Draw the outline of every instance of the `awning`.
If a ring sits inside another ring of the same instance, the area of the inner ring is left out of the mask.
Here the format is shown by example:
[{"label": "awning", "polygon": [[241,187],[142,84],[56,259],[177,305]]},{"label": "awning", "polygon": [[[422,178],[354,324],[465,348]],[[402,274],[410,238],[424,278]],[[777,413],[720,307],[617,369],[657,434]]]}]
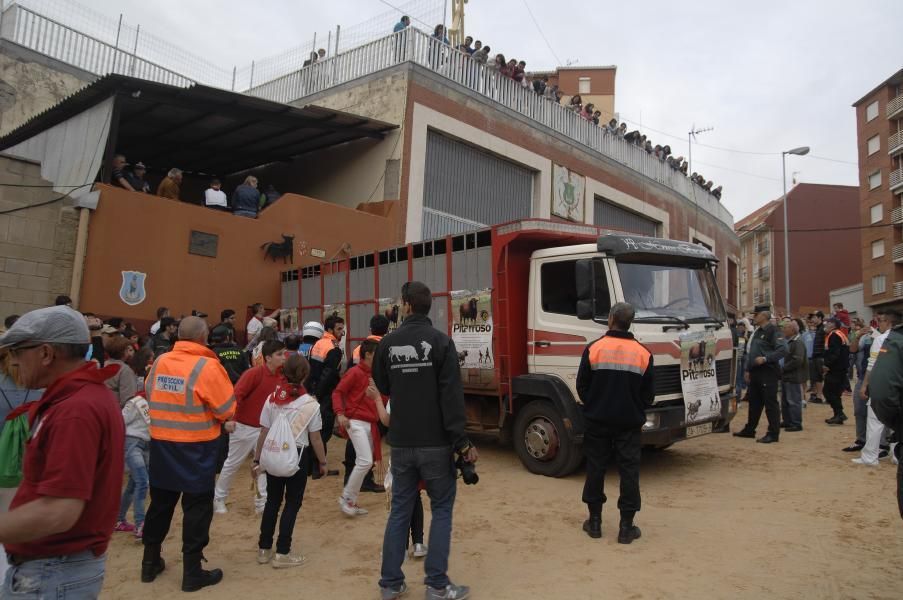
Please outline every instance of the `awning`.
[{"label": "awning", "polygon": [[[274,162],[285,161],[309,152],[364,138],[380,139],[397,125],[347,113],[315,106],[296,107],[201,85],[182,88],[120,75],[108,75],[90,84],[0,139],[0,153],[80,114],[112,97],[115,99],[110,134],[113,142],[98,153],[106,158],[113,151],[123,153],[132,160],[140,160],[150,167],[164,170],[174,167],[190,172],[224,176]],[[85,148],[85,152],[94,152],[96,148]]]}]

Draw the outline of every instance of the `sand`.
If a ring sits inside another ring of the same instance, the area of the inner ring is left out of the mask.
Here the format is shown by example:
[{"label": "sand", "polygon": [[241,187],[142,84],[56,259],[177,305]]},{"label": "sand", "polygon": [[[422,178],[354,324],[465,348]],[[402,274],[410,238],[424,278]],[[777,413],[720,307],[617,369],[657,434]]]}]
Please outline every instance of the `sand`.
[{"label": "sand", "polygon": [[[450,568],[452,580],[472,586],[474,599],[555,598],[708,598],[899,599],[900,559],[903,554],[903,526],[895,502],[895,468],[888,459],[875,469],[851,464],[851,454],[839,451],[855,436],[852,419],[842,427],[824,425],[829,408],[811,404],[804,412],[805,431],[783,434],[779,444],[765,445],[721,433],[673,445],[665,451],[644,454],[641,475],[643,509],[636,519],[644,537],[630,546],[617,545],[617,473],[610,473],[606,482],[610,501],[603,514],[603,539],[591,540],[580,530],[586,511],[580,501],[583,471],[561,480],[529,474],[520,464],[512,449],[480,439],[479,485],[458,487]],[[308,556],[308,565],[281,571],[255,563],[259,519],[253,515],[249,473],[243,468],[229,501],[229,514],[215,516],[206,553],[210,566],[224,569],[225,581],[191,597],[250,599],[378,598],[381,541],[387,513],[384,495],[362,494],[360,502],[371,513],[353,520],[340,514],[336,501],[341,489],[341,476],[310,482],[295,530],[295,547]],[[103,598],[180,598],[180,510],[164,550],[168,568],[153,584],[140,583],[141,546],[128,534],[116,533],[109,554]],[[410,560],[405,565],[411,598],[422,598],[423,563]],[[340,456],[343,440],[332,440],[331,456]],[[746,422],[743,404],[737,423]]]}]

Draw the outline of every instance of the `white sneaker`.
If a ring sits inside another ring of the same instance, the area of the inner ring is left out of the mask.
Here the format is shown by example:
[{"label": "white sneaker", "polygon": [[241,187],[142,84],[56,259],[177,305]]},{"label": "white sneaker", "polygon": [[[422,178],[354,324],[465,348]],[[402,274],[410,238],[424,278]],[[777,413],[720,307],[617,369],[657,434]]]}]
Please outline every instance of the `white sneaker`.
[{"label": "white sneaker", "polygon": [[368,514],[367,510],[360,507],[356,504],[351,502],[342,496],[338,500],[340,508],[345,515],[354,517]]},{"label": "white sneaker", "polygon": [[258,549],[257,560],[258,564],[266,564],[270,562],[273,557],[273,553],[272,549]]},{"label": "white sneaker", "polygon": [[229,512],[227,508],[224,500],[214,499],[214,514],[225,514]]},{"label": "white sneaker", "polygon": [[428,555],[428,550],[427,546],[421,543],[414,543],[412,554],[414,558],[422,558]]},{"label": "white sneaker", "polygon": [[255,506],[255,514],[259,516],[263,514],[265,507],[263,506]]},{"label": "white sneaker", "polygon": [[303,565],[306,561],[306,557],[299,554],[282,554],[276,553],[272,563],[273,568],[289,568]]},{"label": "white sneaker", "polygon": [[870,462],[866,461],[861,458],[855,458],[850,460],[855,464],[863,465],[872,467],[876,467],[879,466],[879,462]]}]

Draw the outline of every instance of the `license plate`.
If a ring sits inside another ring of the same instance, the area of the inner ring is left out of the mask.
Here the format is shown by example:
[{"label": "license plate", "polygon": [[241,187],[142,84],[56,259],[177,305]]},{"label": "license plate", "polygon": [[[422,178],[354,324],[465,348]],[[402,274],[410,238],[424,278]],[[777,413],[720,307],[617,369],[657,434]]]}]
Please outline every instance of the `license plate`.
[{"label": "license plate", "polygon": [[703,424],[688,426],[686,430],[686,438],[690,438],[708,434],[712,432],[712,422],[704,423]]}]

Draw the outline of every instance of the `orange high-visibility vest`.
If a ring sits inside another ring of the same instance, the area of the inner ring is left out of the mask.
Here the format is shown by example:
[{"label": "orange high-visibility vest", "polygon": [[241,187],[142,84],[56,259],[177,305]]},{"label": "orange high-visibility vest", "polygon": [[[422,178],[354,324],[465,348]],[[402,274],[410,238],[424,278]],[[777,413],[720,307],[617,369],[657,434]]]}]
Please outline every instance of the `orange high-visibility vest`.
[{"label": "orange high-visibility vest", "polygon": [[204,346],[193,342],[181,341],[175,344],[173,350],[160,356],[155,362],[145,383],[145,388],[151,420],[150,427],[151,438],[157,440],[188,443],[211,441],[220,436],[221,424],[232,417],[236,409],[231,381],[215,354]]},{"label": "orange high-visibility vest", "polygon": [[311,350],[311,354],[310,359],[323,363],[325,360],[328,353],[338,346],[338,340],[331,332],[325,332],[323,336],[315,343]]},{"label": "orange high-visibility vest", "polygon": [[[360,361],[360,344],[353,349],[352,355],[352,365],[357,365]],[[370,335],[365,339],[379,342],[383,336]]]},{"label": "orange high-visibility vest", "polygon": [[608,370],[630,372],[642,376],[648,367],[651,354],[646,348],[634,339],[621,338],[610,336],[604,336],[591,346],[589,352],[589,360],[592,370]]},{"label": "orange high-visibility vest", "polygon": [[839,336],[842,341],[842,345],[848,345],[849,343],[847,335],[840,329],[835,329],[828,334],[825,338],[825,349],[829,348],[830,337],[835,334]]}]

